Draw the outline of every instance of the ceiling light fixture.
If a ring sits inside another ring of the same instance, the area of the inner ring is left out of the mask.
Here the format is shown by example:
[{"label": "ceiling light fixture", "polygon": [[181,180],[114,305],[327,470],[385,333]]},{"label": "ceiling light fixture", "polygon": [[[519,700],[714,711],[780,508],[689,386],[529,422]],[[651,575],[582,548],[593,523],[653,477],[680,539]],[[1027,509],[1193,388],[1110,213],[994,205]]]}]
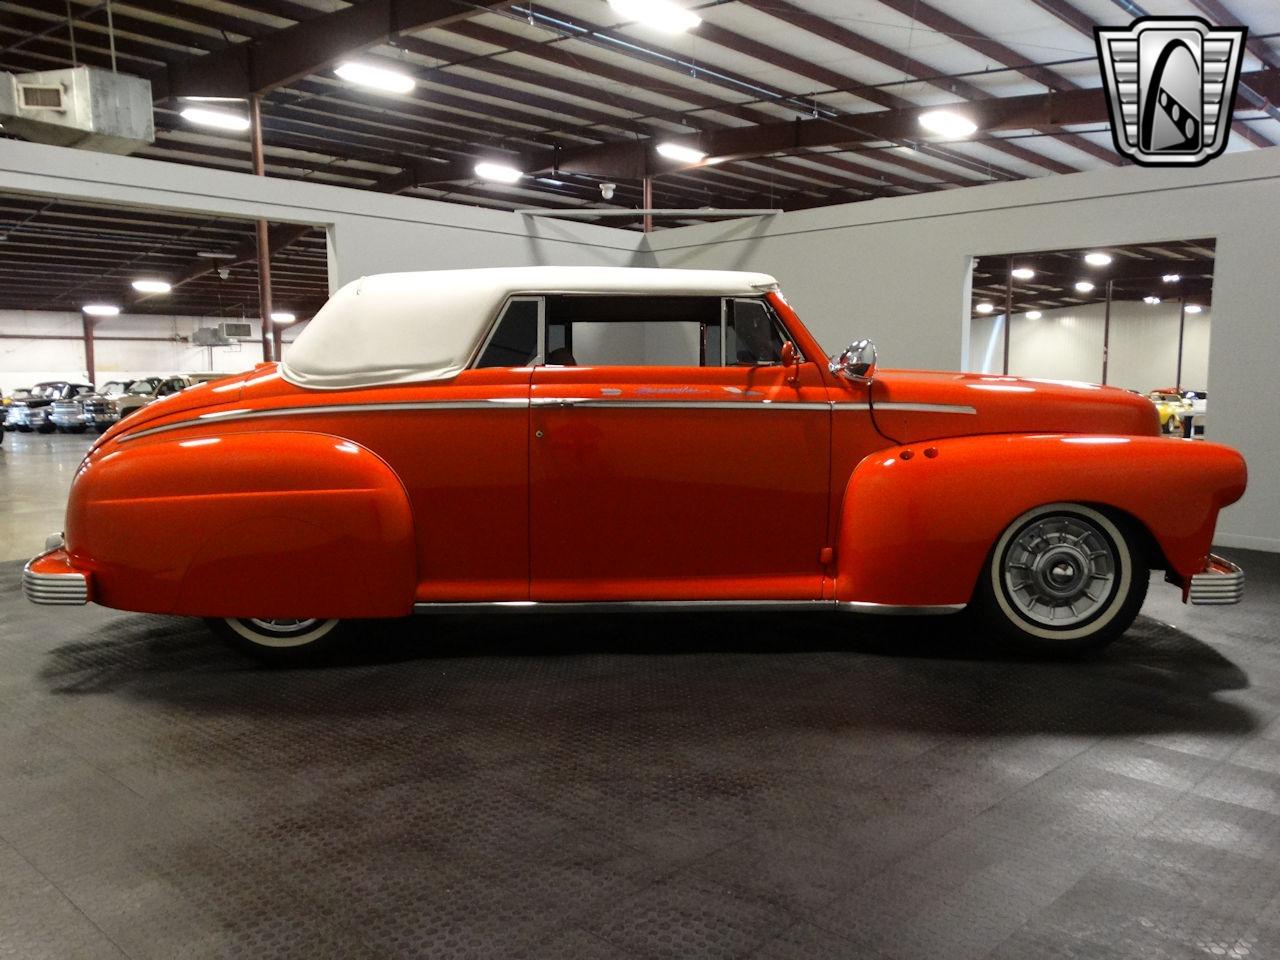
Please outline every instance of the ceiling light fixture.
[{"label": "ceiling light fixture", "polygon": [[1025,315],[1027,319],[1036,320],[1041,319],[1042,315],[1041,311],[1037,310],[1030,310]]},{"label": "ceiling light fixture", "polygon": [[89,316],[100,317],[110,317],[117,316],[120,312],[120,307],[115,305],[103,304],[86,304],[82,306],[82,311]]},{"label": "ceiling light fixture", "polygon": [[502,163],[483,161],[476,164],[474,168],[475,174],[482,179],[509,184],[518,182],[524,176],[523,172],[512,166]]},{"label": "ceiling light fixture", "polygon": [[969,136],[978,129],[976,124],[967,117],[949,110],[933,110],[921,114],[918,118],[919,125],[928,131],[948,139],[957,139]]},{"label": "ceiling light fixture", "polygon": [[994,305],[989,302],[980,302],[976,304],[975,308],[978,313],[987,314],[993,313]]},{"label": "ceiling light fixture", "polygon": [[140,279],[132,281],[132,286],[135,291],[148,294],[166,294],[170,292],[172,288],[171,284],[165,281],[149,279]]},{"label": "ceiling light fixture", "polygon": [[1178,283],[1181,279],[1180,274],[1173,273],[1169,274],[1163,275],[1162,280],[1166,283]]},{"label": "ceiling light fixture", "polygon": [[701,162],[706,159],[707,154],[694,148],[671,142],[664,142],[657,145],[656,150],[658,154],[668,159],[679,162],[692,164]]},{"label": "ceiling light fixture", "polygon": [[1014,278],[1022,280],[1029,280],[1035,277],[1036,273],[1033,269],[1024,267],[1016,268],[1011,271],[1011,274]]},{"label": "ceiling light fixture", "polygon": [[701,17],[689,10],[669,0],[610,0],[610,5],[617,14],[629,21],[666,33],[682,33],[697,27],[702,21]]},{"label": "ceiling light fixture", "polygon": [[334,70],[336,76],[354,85],[383,92],[402,94],[412,91],[416,86],[416,80],[408,74],[364,63],[347,61],[341,64]]},{"label": "ceiling light fixture", "polygon": [[1185,312],[1189,314],[1198,314],[1202,312],[1203,308],[1197,304],[1185,304]]},{"label": "ceiling light fixture", "polygon": [[181,110],[180,114],[184,119],[193,124],[231,131],[241,132],[250,129],[250,120],[245,116],[220,110],[215,110],[199,107],[188,107]]},{"label": "ceiling light fixture", "polygon": [[1149,305],[1157,305],[1161,303],[1161,299],[1152,295],[1150,295],[1143,298],[1143,302]]},{"label": "ceiling light fixture", "polygon": [[1091,292],[1096,288],[1094,283],[1087,281],[1079,281],[1074,285],[1076,290],[1083,293],[1087,293]]},{"label": "ceiling light fixture", "polygon": [[196,255],[198,257],[208,259],[235,259],[235,254],[229,252],[213,251],[198,251]]},{"label": "ceiling light fixture", "polygon": [[1112,263],[1113,259],[1111,255],[1101,252],[1091,252],[1084,255],[1084,259],[1086,263],[1092,266],[1106,266]]},{"label": "ceiling light fixture", "polygon": [[280,311],[273,311],[270,316],[273,322],[279,324],[289,324],[295,322],[296,316],[292,313]]}]

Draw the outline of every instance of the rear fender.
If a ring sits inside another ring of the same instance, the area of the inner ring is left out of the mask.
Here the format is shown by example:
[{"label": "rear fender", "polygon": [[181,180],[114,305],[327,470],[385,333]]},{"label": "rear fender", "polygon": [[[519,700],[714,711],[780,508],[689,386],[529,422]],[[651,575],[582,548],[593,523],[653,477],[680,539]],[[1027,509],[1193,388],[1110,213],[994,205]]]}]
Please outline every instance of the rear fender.
[{"label": "rear fender", "polygon": [[87,461],[73,486],[68,509],[67,549],[77,567],[92,571],[96,602],[128,610],[201,616],[286,617],[362,617],[401,616],[411,612],[417,576],[412,513],[402,484],[387,464],[368,449],[338,437],[316,433],[270,431],[178,440],[151,439],[127,443]]},{"label": "rear fender", "polygon": [[1183,584],[1204,566],[1220,509],[1242,497],[1247,479],[1243,458],[1233,449],[1215,444],[1137,436],[988,435],[938,440],[880,451],[862,461],[852,474],[844,496],[836,556],[836,599],[895,605],[936,605],[969,602],[983,564],[998,536],[1017,517],[1036,506],[1058,502],[1084,503],[1126,513],[1142,524],[1158,546],[1173,577]]}]

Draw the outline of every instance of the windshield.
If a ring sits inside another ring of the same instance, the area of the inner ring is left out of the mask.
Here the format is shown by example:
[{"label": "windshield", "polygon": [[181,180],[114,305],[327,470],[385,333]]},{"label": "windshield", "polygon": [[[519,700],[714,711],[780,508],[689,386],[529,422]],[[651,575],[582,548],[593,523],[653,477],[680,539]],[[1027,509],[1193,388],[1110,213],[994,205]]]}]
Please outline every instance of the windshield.
[{"label": "windshield", "polygon": [[128,393],[138,395],[149,395],[153,393],[159,383],[159,379],[142,379],[134,382],[128,389]]},{"label": "windshield", "polygon": [[125,393],[129,386],[128,382],[118,381],[112,381],[106,383],[99,392],[105,395],[117,395]]}]

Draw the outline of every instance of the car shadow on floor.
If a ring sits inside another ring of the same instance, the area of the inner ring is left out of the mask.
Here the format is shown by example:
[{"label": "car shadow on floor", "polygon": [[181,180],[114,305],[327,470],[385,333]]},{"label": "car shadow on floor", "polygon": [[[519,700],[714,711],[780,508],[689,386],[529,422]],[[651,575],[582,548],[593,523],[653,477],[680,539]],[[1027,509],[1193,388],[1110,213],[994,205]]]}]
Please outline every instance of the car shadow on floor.
[{"label": "car shadow on floor", "polygon": [[1250,711],[1220,695],[1249,687],[1249,677],[1238,665],[1195,636],[1142,616],[1122,639],[1096,655],[1070,660],[1023,659],[994,653],[963,617],[913,619],[818,615],[633,614],[614,616],[561,615],[441,616],[369,623],[343,649],[320,664],[287,670],[263,668],[224,647],[195,620],[150,616],[123,617],[51,650],[39,675],[54,694],[115,694],[216,712],[312,714],[328,710],[326,695],[341,690],[343,712],[377,713],[410,702],[416,715],[456,710],[461,695],[473,704],[554,699],[562,711],[611,694],[626,702],[643,684],[647,709],[667,708],[694,715],[702,711],[752,709],[760,702],[795,717],[815,700],[847,704],[847,718],[854,726],[1001,735],[1041,733],[1103,735],[1167,732],[1245,734],[1258,725]]}]

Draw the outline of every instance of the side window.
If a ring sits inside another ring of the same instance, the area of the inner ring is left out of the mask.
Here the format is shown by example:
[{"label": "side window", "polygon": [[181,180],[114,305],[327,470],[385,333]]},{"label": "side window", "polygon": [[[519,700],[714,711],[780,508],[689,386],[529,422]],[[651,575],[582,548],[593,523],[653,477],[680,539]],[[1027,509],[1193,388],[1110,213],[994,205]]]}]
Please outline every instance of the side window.
[{"label": "side window", "polygon": [[781,362],[781,349],[784,341],[782,333],[765,301],[752,299],[735,299],[726,302],[725,361],[727,365],[746,365],[773,364]]},{"label": "side window", "polygon": [[674,366],[697,367],[716,362],[706,358],[708,340],[718,347],[721,305],[720,297],[680,297],[565,295],[546,298],[547,363],[551,365],[618,366]]},{"label": "side window", "polygon": [[538,354],[539,320],[539,300],[535,298],[512,299],[496,326],[477,363],[476,368],[501,368],[526,366],[534,361]]}]

